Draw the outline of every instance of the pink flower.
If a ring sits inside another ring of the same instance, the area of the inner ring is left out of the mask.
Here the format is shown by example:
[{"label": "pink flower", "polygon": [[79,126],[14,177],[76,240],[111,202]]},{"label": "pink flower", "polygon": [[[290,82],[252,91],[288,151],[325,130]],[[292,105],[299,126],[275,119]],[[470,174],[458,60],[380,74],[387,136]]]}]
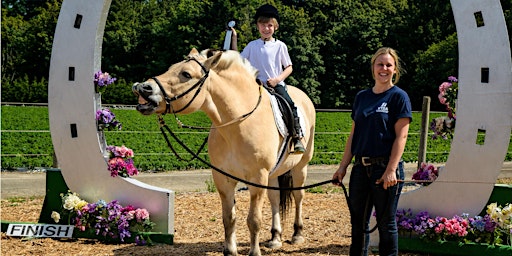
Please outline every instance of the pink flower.
[{"label": "pink flower", "polygon": [[142,222],[144,220],[149,218],[149,212],[145,209],[141,209],[139,208],[135,210],[135,216],[138,222]]},{"label": "pink flower", "polygon": [[439,87],[440,96],[442,93],[443,97],[446,92],[446,90],[452,86],[452,83],[448,82],[443,82]]},{"label": "pink flower", "polygon": [[116,147],[117,154],[119,155],[116,155],[124,158],[127,157],[133,157],[134,155],[133,150],[129,148],[128,148],[123,145],[124,146],[118,147]]},{"label": "pink flower", "polygon": [[126,215],[128,220],[131,220],[135,218],[135,211],[133,210],[128,212],[127,213]]},{"label": "pink flower", "polygon": [[108,161],[108,169],[111,173],[112,177],[120,176],[125,177],[136,175],[138,174],[138,170],[134,165],[132,157],[134,156],[133,150],[123,145],[122,147],[116,146],[107,146],[107,151],[109,151],[110,158]]}]

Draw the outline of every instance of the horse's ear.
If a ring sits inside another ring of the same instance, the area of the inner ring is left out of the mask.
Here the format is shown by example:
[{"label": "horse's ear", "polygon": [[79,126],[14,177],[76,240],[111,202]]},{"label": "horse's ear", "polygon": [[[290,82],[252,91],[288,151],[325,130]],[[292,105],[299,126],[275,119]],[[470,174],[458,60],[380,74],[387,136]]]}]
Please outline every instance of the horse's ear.
[{"label": "horse's ear", "polygon": [[195,55],[199,54],[198,50],[195,48],[194,48],[190,51],[189,56],[194,55]]},{"label": "horse's ear", "polygon": [[221,51],[219,51],[215,53],[204,62],[204,66],[208,69],[212,69],[216,67],[221,59],[222,54],[223,52]]}]

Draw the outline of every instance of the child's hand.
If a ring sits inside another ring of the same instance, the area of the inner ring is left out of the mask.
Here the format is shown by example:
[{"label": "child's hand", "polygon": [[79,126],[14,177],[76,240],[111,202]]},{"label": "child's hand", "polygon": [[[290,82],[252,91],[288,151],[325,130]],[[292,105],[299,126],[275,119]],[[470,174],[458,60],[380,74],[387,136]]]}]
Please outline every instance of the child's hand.
[{"label": "child's hand", "polygon": [[280,82],[275,78],[269,78],[267,81],[267,85],[272,86],[270,87],[274,87]]}]

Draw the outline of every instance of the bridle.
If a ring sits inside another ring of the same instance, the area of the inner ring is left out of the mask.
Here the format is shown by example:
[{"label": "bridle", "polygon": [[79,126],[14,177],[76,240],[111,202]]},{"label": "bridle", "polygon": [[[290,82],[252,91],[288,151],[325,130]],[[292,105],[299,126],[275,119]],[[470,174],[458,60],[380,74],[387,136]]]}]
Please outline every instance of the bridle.
[{"label": "bridle", "polygon": [[[166,110],[163,114],[171,113],[174,114],[178,113],[184,110],[190,106],[200,92],[205,82],[209,75],[209,72],[204,65],[194,58],[189,56],[185,62],[192,60],[196,62],[201,68],[205,74],[202,78],[201,78],[191,87],[184,92],[178,95],[173,97],[169,97],[165,91],[160,81],[155,77],[150,78],[155,81],[163,95],[166,103]],[[226,123],[217,126],[205,127],[190,126],[186,126],[187,128],[198,129],[211,129],[223,127],[242,121],[249,117],[258,107],[260,104],[262,99],[263,87],[259,85],[259,97],[257,102],[253,109],[247,113],[240,116]],[[171,103],[185,96],[189,93],[196,88],[197,89],[194,95],[190,101],[184,106],[178,110],[174,110]],[[185,127],[185,125],[175,116],[176,120],[177,120],[180,127]],[[158,122],[162,124],[162,120]],[[145,96],[142,97],[146,98]]]},{"label": "bridle", "polygon": [[[178,113],[189,107],[190,105],[195,99],[200,92],[205,82],[209,75],[209,71],[199,61],[189,56],[185,62],[192,60],[199,64],[203,71],[205,73],[203,77],[198,80],[194,85],[184,92],[180,94],[173,97],[168,96],[159,80],[155,77],[151,77],[156,83],[160,89],[166,103],[166,111],[163,113]],[[174,110],[172,107],[171,102],[175,101],[185,96],[189,93],[197,88],[196,92],[192,98],[185,106],[178,110]]]}]

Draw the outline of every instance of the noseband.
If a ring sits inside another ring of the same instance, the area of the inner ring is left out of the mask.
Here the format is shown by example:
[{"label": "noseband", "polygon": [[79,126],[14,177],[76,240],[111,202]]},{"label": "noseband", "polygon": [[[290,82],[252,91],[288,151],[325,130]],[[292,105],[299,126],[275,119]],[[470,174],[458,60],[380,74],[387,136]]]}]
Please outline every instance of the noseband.
[{"label": "noseband", "polygon": [[[176,96],[172,97],[168,96],[159,80],[155,77],[150,78],[153,79],[159,87],[163,95],[166,102],[166,109],[165,113],[178,113],[190,106],[201,90],[205,82],[209,75],[209,70],[208,70],[197,60],[194,58],[190,57],[185,61],[187,62],[191,60],[195,61],[196,63],[200,65],[202,69],[205,74],[203,77],[190,88],[186,91]],[[178,110],[174,111],[174,109],[171,110],[172,107],[171,102],[175,101],[183,97],[189,93],[193,90],[197,88],[198,86],[198,88],[195,93],[191,100],[182,108]]]}]

